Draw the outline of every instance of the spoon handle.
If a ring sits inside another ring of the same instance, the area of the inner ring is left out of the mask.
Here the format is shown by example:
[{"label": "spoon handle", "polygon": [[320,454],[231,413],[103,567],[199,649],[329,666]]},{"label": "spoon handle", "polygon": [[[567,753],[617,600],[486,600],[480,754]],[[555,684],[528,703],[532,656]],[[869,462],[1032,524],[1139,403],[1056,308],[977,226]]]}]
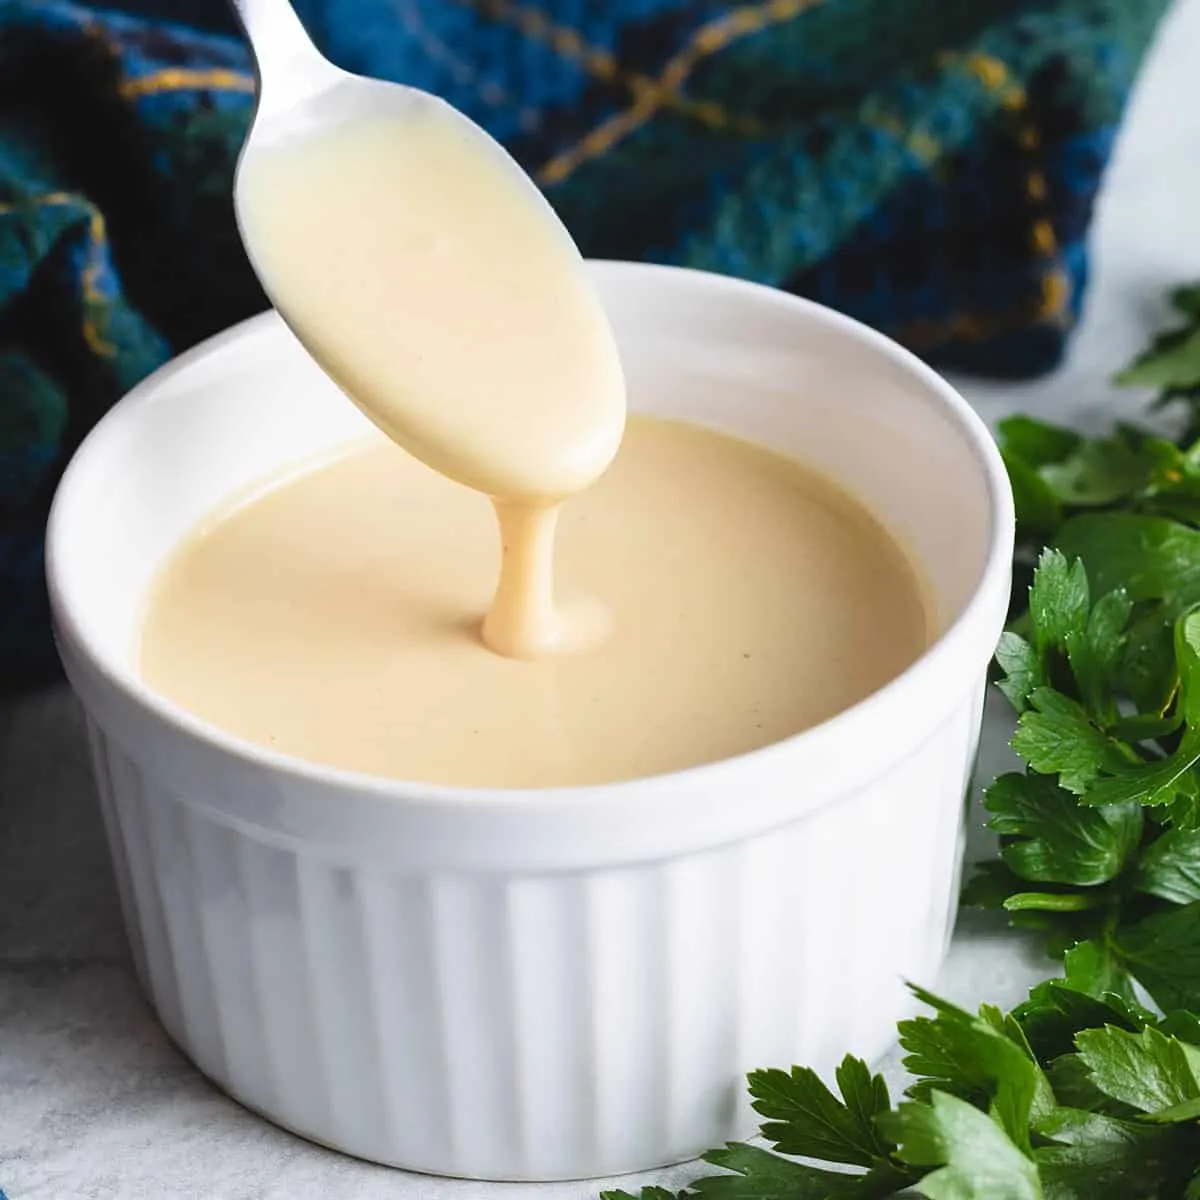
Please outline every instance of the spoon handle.
[{"label": "spoon handle", "polygon": [[251,44],[257,68],[261,107],[265,96],[288,105],[326,82],[337,69],[323,57],[314,45],[289,0],[230,0],[231,5]]}]

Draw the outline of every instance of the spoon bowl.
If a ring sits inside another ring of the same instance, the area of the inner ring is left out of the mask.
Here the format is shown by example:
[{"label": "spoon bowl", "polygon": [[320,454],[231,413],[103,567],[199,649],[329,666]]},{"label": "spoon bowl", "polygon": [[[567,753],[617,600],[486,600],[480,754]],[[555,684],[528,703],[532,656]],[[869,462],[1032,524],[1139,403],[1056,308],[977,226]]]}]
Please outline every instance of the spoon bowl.
[{"label": "spoon bowl", "polygon": [[253,45],[259,75],[259,104],[236,171],[235,205],[243,242],[267,295],[306,349],[352,400],[395,441],[438,471],[484,493],[525,503],[552,503],[587,487],[607,468],[620,442],[625,420],[624,382],[613,336],[576,245],[536,185],[503,147],[475,123],[436,96],[402,85],[356,76],[330,63],[315,48],[286,0],[234,0]]}]

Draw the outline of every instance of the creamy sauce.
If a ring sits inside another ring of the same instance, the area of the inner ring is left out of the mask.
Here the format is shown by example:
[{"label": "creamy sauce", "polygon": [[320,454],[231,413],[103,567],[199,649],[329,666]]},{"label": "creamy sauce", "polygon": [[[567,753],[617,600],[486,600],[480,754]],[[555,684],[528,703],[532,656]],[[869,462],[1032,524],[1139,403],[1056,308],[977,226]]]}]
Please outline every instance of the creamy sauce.
[{"label": "creamy sauce", "polygon": [[495,499],[508,552],[483,635],[490,646],[502,654],[525,658],[578,645],[590,636],[554,604],[550,564],[558,502],[589,487],[607,468],[620,443],[626,414],[623,377],[614,341],[577,249],[546,203],[500,151],[471,133],[454,113],[436,104],[411,116],[360,120],[255,149],[238,168],[238,207],[244,235],[259,274],[281,314],[319,364],[389,437],[437,471]]},{"label": "creamy sauce", "polygon": [[[576,653],[523,663],[481,650],[476,631],[490,599],[501,552],[490,505],[382,440],[280,484],[232,512],[220,514],[178,548],[155,587],[143,633],[142,667],[145,680],[160,693],[233,734],[304,759],[406,780],[505,788],[577,785],[645,776],[717,760],[775,742],[832,716],[892,679],[923,651],[928,637],[920,590],[907,560],[867,511],[842,491],[787,458],[692,425],[634,418],[611,470],[559,513],[555,566],[562,602],[595,636]],[[609,626],[599,632],[588,598],[603,597]],[[530,536],[550,541],[549,520]]]}]

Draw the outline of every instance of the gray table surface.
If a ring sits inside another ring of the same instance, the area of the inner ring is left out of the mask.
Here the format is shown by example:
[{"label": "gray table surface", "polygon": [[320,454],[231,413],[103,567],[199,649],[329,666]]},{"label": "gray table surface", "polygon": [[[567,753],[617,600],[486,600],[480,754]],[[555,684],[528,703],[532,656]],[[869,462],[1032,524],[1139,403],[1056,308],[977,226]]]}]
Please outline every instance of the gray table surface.
[{"label": "gray table surface", "polygon": [[[406,1198],[410,1200],[561,1200],[596,1195],[596,1184],[491,1185],[418,1176],[365,1164],[309,1144],[246,1112],[200,1077],[167,1041],[133,982],[90,780],[80,713],[64,686],[56,686],[0,704],[0,1185],[12,1200],[73,1200],[77,1198],[259,1200]],[[958,379],[965,394],[989,420],[1019,408],[1097,428],[1116,412],[1136,413],[1136,398],[1114,390],[1106,381],[1167,318],[1162,294],[1173,283],[1200,278],[1200,0],[1177,0],[1141,77],[1096,216],[1094,276],[1084,319],[1067,364],[1051,377],[1030,384],[1000,386]],[[960,1003],[1016,1003],[1031,983],[1053,969],[1028,944],[981,914],[963,914],[950,957],[935,986]],[[1009,719],[1002,705],[993,704],[987,718],[979,773],[987,778],[1004,767]],[[972,857],[990,853],[989,839],[975,816],[969,850]],[[653,1181],[679,1186],[695,1169],[683,1167],[654,1174]]]}]

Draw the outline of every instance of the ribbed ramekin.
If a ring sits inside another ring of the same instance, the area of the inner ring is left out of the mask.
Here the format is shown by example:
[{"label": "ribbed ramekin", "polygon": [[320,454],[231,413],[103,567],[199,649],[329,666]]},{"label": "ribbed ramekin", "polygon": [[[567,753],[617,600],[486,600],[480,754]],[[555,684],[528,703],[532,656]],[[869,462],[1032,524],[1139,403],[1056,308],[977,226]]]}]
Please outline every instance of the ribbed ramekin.
[{"label": "ribbed ramekin", "polygon": [[541,791],[454,789],[376,779],[293,761],[220,732],[152,693],[138,678],[135,648],[148,585],[171,548],[204,514],[257,481],[360,435],[368,428],[270,313],[225,332],[151,376],[98,424],[66,471],[50,517],[46,562],[60,654],[88,715],[101,800],[137,973],[167,1031],[204,1073],[244,1104],[297,1133],[362,1157],[434,1173],[498,1179],[545,1179],[607,1175],[678,1161],[750,1129],[741,1076],[752,1067],[804,1062],[826,1070],[843,1052],[882,1053],[906,1004],[902,980],[930,981],[944,954],[955,911],[965,794],[978,736],[985,670],[1007,609],[1013,516],[1005,472],[984,426],[949,386],[900,347],[846,318],[769,289],[676,268],[592,264],[623,353],[633,409],[708,423],[804,458],[863,497],[915,558],[927,582],[938,636],[926,654],[893,683],[821,726],[766,749],[702,768],[616,785]]}]

